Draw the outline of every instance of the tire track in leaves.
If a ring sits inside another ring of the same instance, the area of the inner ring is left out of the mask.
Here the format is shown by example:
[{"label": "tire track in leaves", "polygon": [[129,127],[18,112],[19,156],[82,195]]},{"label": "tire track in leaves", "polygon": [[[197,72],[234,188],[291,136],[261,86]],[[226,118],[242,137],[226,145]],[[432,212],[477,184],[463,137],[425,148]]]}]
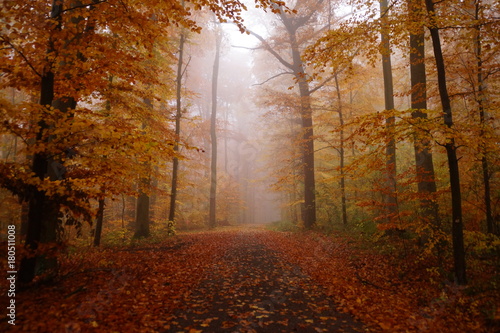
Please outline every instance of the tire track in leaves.
[{"label": "tire track in leaves", "polygon": [[282,260],[259,240],[258,231],[241,231],[227,248],[225,255],[215,262],[208,274],[196,290],[187,297],[184,306],[168,319],[170,326],[164,333],[177,332],[336,332],[359,332],[364,330],[363,326],[347,314],[336,311],[334,302],[307,276],[297,267]]}]

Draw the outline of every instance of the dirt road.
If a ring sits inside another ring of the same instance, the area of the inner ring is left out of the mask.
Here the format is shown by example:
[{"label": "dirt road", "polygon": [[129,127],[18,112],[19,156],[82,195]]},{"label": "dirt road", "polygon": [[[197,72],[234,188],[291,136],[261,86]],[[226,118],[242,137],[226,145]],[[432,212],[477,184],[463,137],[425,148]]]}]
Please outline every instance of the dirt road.
[{"label": "dirt road", "polygon": [[362,324],[354,320],[351,316],[336,311],[333,301],[297,267],[285,262],[259,240],[258,231],[245,230],[238,233],[231,245],[227,247],[225,255],[214,263],[197,289],[187,296],[184,304],[169,321],[172,326],[163,332],[324,332],[360,332],[365,331]]}]

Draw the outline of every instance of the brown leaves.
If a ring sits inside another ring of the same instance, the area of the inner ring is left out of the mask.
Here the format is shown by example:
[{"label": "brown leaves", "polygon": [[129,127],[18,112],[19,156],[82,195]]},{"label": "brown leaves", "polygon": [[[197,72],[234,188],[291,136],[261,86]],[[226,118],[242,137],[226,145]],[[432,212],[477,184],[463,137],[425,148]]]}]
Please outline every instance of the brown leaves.
[{"label": "brown leaves", "polygon": [[117,249],[85,249],[61,259],[61,275],[54,285],[45,285],[35,286],[17,295],[18,313],[18,320],[15,327],[8,327],[4,321],[0,330],[8,328],[15,332],[78,332],[82,331],[105,332],[123,331],[132,332],[155,332],[167,325],[166,319],[172,310],[181,306],[183,300],[197,284],[206,269],[220,254],[224,250],[223,245],[229,236],[203,235],[188,235],[176,240],[170,239],[164,243],[143,249],[128,251]]},{"label": "brown leaves", "polygon": [[463,289],[452,286],[444,288],[429,282],[421,270],[406,271],[407,276],[402,280],[403,270],[391,264],[386,256],[372,254],[354,247],[355,241],[338,235],[330,238],[312,232],[295,234],[264,231],[216,232],[192,234],[171,238],[160,244],[129,248],[99,249],[82,249],[61,259],[61,272],[54,284],[35,286],[16,294],[17,314],[16,327],[2,321],[0,329],[16,332],[168,332],[175,329],[186,332],[245,329],[258,332],[268,329],[277,332],[289,329],[294,325],[300,330],[323,332],[337,324],[352,328],[353,320],[343,314],[330,311],[336,306],[338,310],[351,313],[373,331],[404,332],[488,332],[479,311],[478,301],[466,295]]},{"label": "brown leaves", "polygon": [[297,264],[316,281],[326,288],[331,296],[338,302],[340,308],[353,314],[375,331],[400,332],[426,331],[433,332],[489,332],[477,309],[477,304],[474,299],[465,295],[463,291],[450,288],[444,290],[437,284],[430,282],[424,271],[416,269],[403,279],[403,270],[390,263],[388,257],[371,254],[348,245],[354,241],[336,235],[332,239],[313,233],[293,234],[283,233],[263,234],[266,244],[280,252],[283,258]]}]

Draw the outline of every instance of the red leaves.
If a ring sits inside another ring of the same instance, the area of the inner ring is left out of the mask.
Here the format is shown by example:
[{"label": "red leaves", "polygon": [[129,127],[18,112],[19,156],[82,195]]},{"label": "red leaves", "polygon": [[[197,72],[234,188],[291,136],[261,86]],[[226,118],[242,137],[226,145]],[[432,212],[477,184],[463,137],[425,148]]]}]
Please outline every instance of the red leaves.
[{"label": "red leaves", "polygon": [[371,254],[348,245],[353,241],[336,236],[332,239],[313,233],[292,234],[288,233],[275,233],[273,234],[262,234],[267,245],[279,251],[284,259],[298,265],[316,281],[320,283],[338,303],[340,309],[350,312],[375,331],[400,332],[487,332],[484,322],[477,310],[477,305],[473,298],[465,296],[461,290],[441,290],[437,284],[432,284],[423,276],[418,276],[419,272],[415,270],[404,279],[400,278],[401,270],[390,263],[388,257]]},{"label": "red leaves", "polygon": [[[81,250],[61,260],[61,274],[53,284],[37,286],[16,294],[17,314],[16,326],[8,325],[5,321],[0,324],[0,329],[15,332],[156,332],[183,326],[187,333],[215,327],[229,330],[247,324],[262,327],[286,326],[297,318],[301,320],[298,324],[316,328],[325,323],[343,322],[339,315],[322,314],[323,309],[330,307],[324,299],[325,292],[336,302],[339,310],[351,313],[373,331],[404,332],[487,332],[476,300],[465,294],[463,289],[451,285],[444,289],[432,283],[418,269],[408,270],[403,280],[403,269],[392,265],[386,256],[371,254],[354,246],[358,244],[353,240],[336,236],[330,238],[314,233],[288,233],[264,231],[239,233],[233,231],[190,234],[168,239],[160,244],[131,248]],[[317,312],[314,317],[304,316],[304,308],[312,305]],[[292,293],[303,292],[305,298],[293,298]],[[270,294],[265,290],[270,284],[276,291]],[[190,316],[207,316],[194,321]],[[206,312],[213,307],[216,313]],[[301,273],[291,273],[294,268]],[[229,310],[225,302],[233,307]],[[190,312],[185,311],[188,303]]]},{"label": "red leaves", "polygon": [[205,270],[224,250],[224,245],[232,236],[228,234],[213,234],[188,235],[143,249],[121,249],[113,250],[89,249],[66,258],[62,259],[62,273],[54,285],[45,285],[35,286],[17,295],[18,319],[15,327],[2,322],[0,326],[1,331],[8,329],[13,332],[111,332],[156,332],[164,329],[169,313],[182,305],[183,301],[200,280]]}]

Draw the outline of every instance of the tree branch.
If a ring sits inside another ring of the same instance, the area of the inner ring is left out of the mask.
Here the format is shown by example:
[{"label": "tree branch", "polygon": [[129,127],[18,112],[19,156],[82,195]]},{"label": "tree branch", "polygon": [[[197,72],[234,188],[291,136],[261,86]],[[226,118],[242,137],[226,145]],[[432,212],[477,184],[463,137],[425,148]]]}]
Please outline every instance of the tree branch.
[{"label": "tree branch", "polygon": [[325,80],[317,86],[313,88],[310,90],[310,94],[311,94],[320,89],[327,83],[331,81],[331,80],[335,78],[335,75],[339,74],[337,73],[334,74]]},{"label": "tree branch", "polygon": [[7,44],[11,46],[11,48],[15,50],[24,60],[27,64],[33,71],[35,74],[41,78],[42,76],[34,67],[24,54],[18,49],[17,49],[15,45],[14,45],[8,40],[4,37],[2,37],[3,41]]},{"label": "tree branch", "polygon": [[263,85],[268,82],[275,78],[279,77],[280,76],[289,74],[292,75],[295,73],[291,72],[283,72],[281,73],[280,73],[271,77],[268,79],[260,83],[254,84],[251,86],[258,86]]},{"label": "tree branch", "polygon": [[187,64],[186,64],[184,69],[181,74],[181,78],[182,78],[187,70],[188,67],[192,58],[191,56],[190,56],[187,62]]},{"label": "tree branch", "polygon": [[254,50],[263,49],[260,47],[248,47],[235,45],[231,45],[231,47],[245,49],[250,50]]},{"label": "tree branch", "polygon": [[294,69],[294,66],[290,63],[285,60],[273,49],[271,47],[263,37],[256,33],[252,31],[247,29],[248,32],[255,37],[260,41],[261,41],[267,51],[271,53],[278,61],[286,67],[292,70]]},{"label": "tree branch", "polygon": [[59,15],[66,12],[81,8],[91,7],[92,6],[103,3],[108,2],[108,0],[95,0],[91,2],[93,3],[87,4],[75,5],[69,8],[62,10],[59,14]]}]

